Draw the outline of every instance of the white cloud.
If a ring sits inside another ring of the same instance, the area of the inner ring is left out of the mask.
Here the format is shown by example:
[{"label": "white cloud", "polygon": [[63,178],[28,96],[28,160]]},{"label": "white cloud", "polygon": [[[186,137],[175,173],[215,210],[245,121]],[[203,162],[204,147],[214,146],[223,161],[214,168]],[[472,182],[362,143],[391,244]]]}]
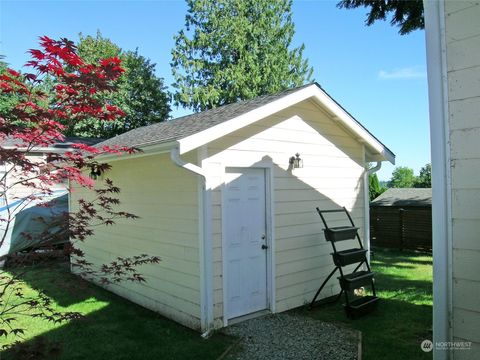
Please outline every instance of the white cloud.
[{"label": "white cloud", "polygon": [[392,70],[379,70],[378,77],[383,80],[400,79],[417,79],[426,77],[426,71],[422,68],[417,66],[417,67],[396,68]]}]

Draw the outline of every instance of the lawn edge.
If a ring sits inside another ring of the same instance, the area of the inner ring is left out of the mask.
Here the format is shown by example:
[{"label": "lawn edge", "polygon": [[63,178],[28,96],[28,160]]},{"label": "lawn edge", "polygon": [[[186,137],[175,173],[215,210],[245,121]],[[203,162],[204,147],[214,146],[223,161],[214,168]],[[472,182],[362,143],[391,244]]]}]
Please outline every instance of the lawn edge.
[{"label": "lawn edge", "polygon": [[217,360],[223,360],[243,339],[243,337],[240,337],[233,343],[229,346],[224,351],[220,356],[215,359]]},{"label": "lawn edge", "polygon": [[357,347],[357,360],[362,360],[362,351],[363,353],[362,344],[362,332],[358,330],[357,331],[357,338],[358,342]]}]

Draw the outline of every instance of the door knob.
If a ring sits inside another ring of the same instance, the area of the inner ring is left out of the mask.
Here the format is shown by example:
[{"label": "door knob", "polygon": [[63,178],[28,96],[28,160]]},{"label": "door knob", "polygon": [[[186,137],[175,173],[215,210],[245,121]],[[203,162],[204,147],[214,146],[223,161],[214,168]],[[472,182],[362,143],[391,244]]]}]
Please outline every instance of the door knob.
[{"label": "door knob", "polygon": [[261,239],[264,239],[262,240],[266,239],[266,235],[264,233],[261,237]]},{"label": "door knob", "polygon": [[268,246],[264,244],[260,247],[264,250],[269,248],[268,247]]}]

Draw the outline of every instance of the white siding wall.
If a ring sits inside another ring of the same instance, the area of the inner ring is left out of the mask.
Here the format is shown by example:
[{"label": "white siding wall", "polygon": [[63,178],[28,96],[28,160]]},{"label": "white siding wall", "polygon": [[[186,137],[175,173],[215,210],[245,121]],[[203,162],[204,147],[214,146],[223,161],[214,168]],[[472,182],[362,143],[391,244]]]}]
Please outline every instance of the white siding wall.
[{"label": "white siding wall", "polygon": [[[20,198],[24,198],[40,192],[35,189],[30,186],[25,186],[21,184],[15,184],[20,176],[23,178],[26,176],[22,174],[21,168],[17,167],[9,173],[6,179],[6,183],[5,187],[11,186],[7,193],[7,198],[9,205]],[[32,153],[27,154],[26,159],[36,164],[38,164],[38,168],[35,168],[37,171],[41,165],[45,163],[45,153]],[[50,187],[52,191],[61,190],[66,190],[66,183],[57,183]],[[12,169],[11,164],[2,165],[2,167],[0,170],[0,178],[2,177],[3,173]],[[37,173],[31,173],[26,175],[29,177],[34,177],[38,175]]]},{"label": "white siding wall", "polygon": [[[121,188],[121,209],[141,217],[136,220],[121,220],[115,225],[96,229],[95,234],[80,246],[85,251],[87,259],[97,264],[107,263],[119,256],[128,256],[144,254],[160,256],[162,260],[159,264],[145,266],[139,269],[148,282],[142,284],[126,282],[108,288],[112,291],[137,303],[160,313],[190,327],[200,329],[200,293],[198,239],[197,177],[173,164],[167,153],[121,161],[112,162],[113,169],[105,175]],[[72,205],[78,197],[89,196],[84,190],[72,192]]]},{"label": "white siding wall", "polygon": [[452,184],[452,228],[453,250],[453,334],[455,341],[472,341],[473,350],[469,351],[455,351],[454,359],[477,359],[480,352],[480,226],[480,81],[480,6],[479,1],[446,1],[446,31],[449,114]]},{"label": "white siding wall", "polygon": [[[361,227],[358,233],[363,234],[364,214],[363,179],[363,147],[309,101],[287,110],[209,144],[207,164],[210,174],[216,174],[212,185],[214,261],[214,314],[216,327],[222,326],[223,319],[221,211],[221,191],[222,175],[225,167],[246,167],[262,161],[273,163],[274,230],[276,299],[276,311],[282,311],[305,304],[311,300],[323,280],[333,268],[330,244],[325,241],[322,230],[323,226],[315,208],[330,209],[344,206],[353,211],[353,217],[356,225]],[[287,171],[289,158],[298,152],[304,161],[304,168]],[[321,295],[329,296],[339,291],[338,281],[334,278]],[[351,247],[352,243],[340,245]]]}]

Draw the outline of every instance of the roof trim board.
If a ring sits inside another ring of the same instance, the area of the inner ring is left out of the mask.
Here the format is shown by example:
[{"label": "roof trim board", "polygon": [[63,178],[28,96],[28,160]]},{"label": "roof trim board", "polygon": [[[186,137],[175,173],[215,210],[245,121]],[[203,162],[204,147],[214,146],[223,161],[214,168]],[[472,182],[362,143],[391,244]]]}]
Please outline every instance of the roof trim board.
[{"label": "roof trim board", "polygon": [[[316,105],[318,109],[348,133],[365,147],[365,161],[374,162],[389,161],[394,165],[396,156],[316,83],[313,83],[275,94],[262,96],[254,99],[222,106],[217,108],[176,119],[135,129],[123,134],[107,140],[97,146],[107,145],[111,146],[122,145],[141,148],[151,153],[162,152],[177,146],[181,155],[198,148],[206,144],[288,108],[306,100]],[[107,154],[99,155],[103,158]]]},{"label": "roof trim board", "polygon": [[307,94],[309,87],[298,90],[291,94],[285,96],[231,119],[194,134],[178,140],[180,147],[180,154],[183,154],[194,149],[220,138],[228,134],[252,124],[273,114],[289,107],[308,98]]},{"label": "roof trim board", "polygon": [[323,108],[327,110],[333,120],[340,124],[356,137],[357,141],[362,141],[366,145],[372,161],[388,161],[395,165],[395,155],[385,146],[361,125],[344,109],[316,84],[308,86],[241,115],[194,134],[178,140],[180,153],[183,154],[224,136],[235,131],[252,124],[264,118],[310,98]]}]

